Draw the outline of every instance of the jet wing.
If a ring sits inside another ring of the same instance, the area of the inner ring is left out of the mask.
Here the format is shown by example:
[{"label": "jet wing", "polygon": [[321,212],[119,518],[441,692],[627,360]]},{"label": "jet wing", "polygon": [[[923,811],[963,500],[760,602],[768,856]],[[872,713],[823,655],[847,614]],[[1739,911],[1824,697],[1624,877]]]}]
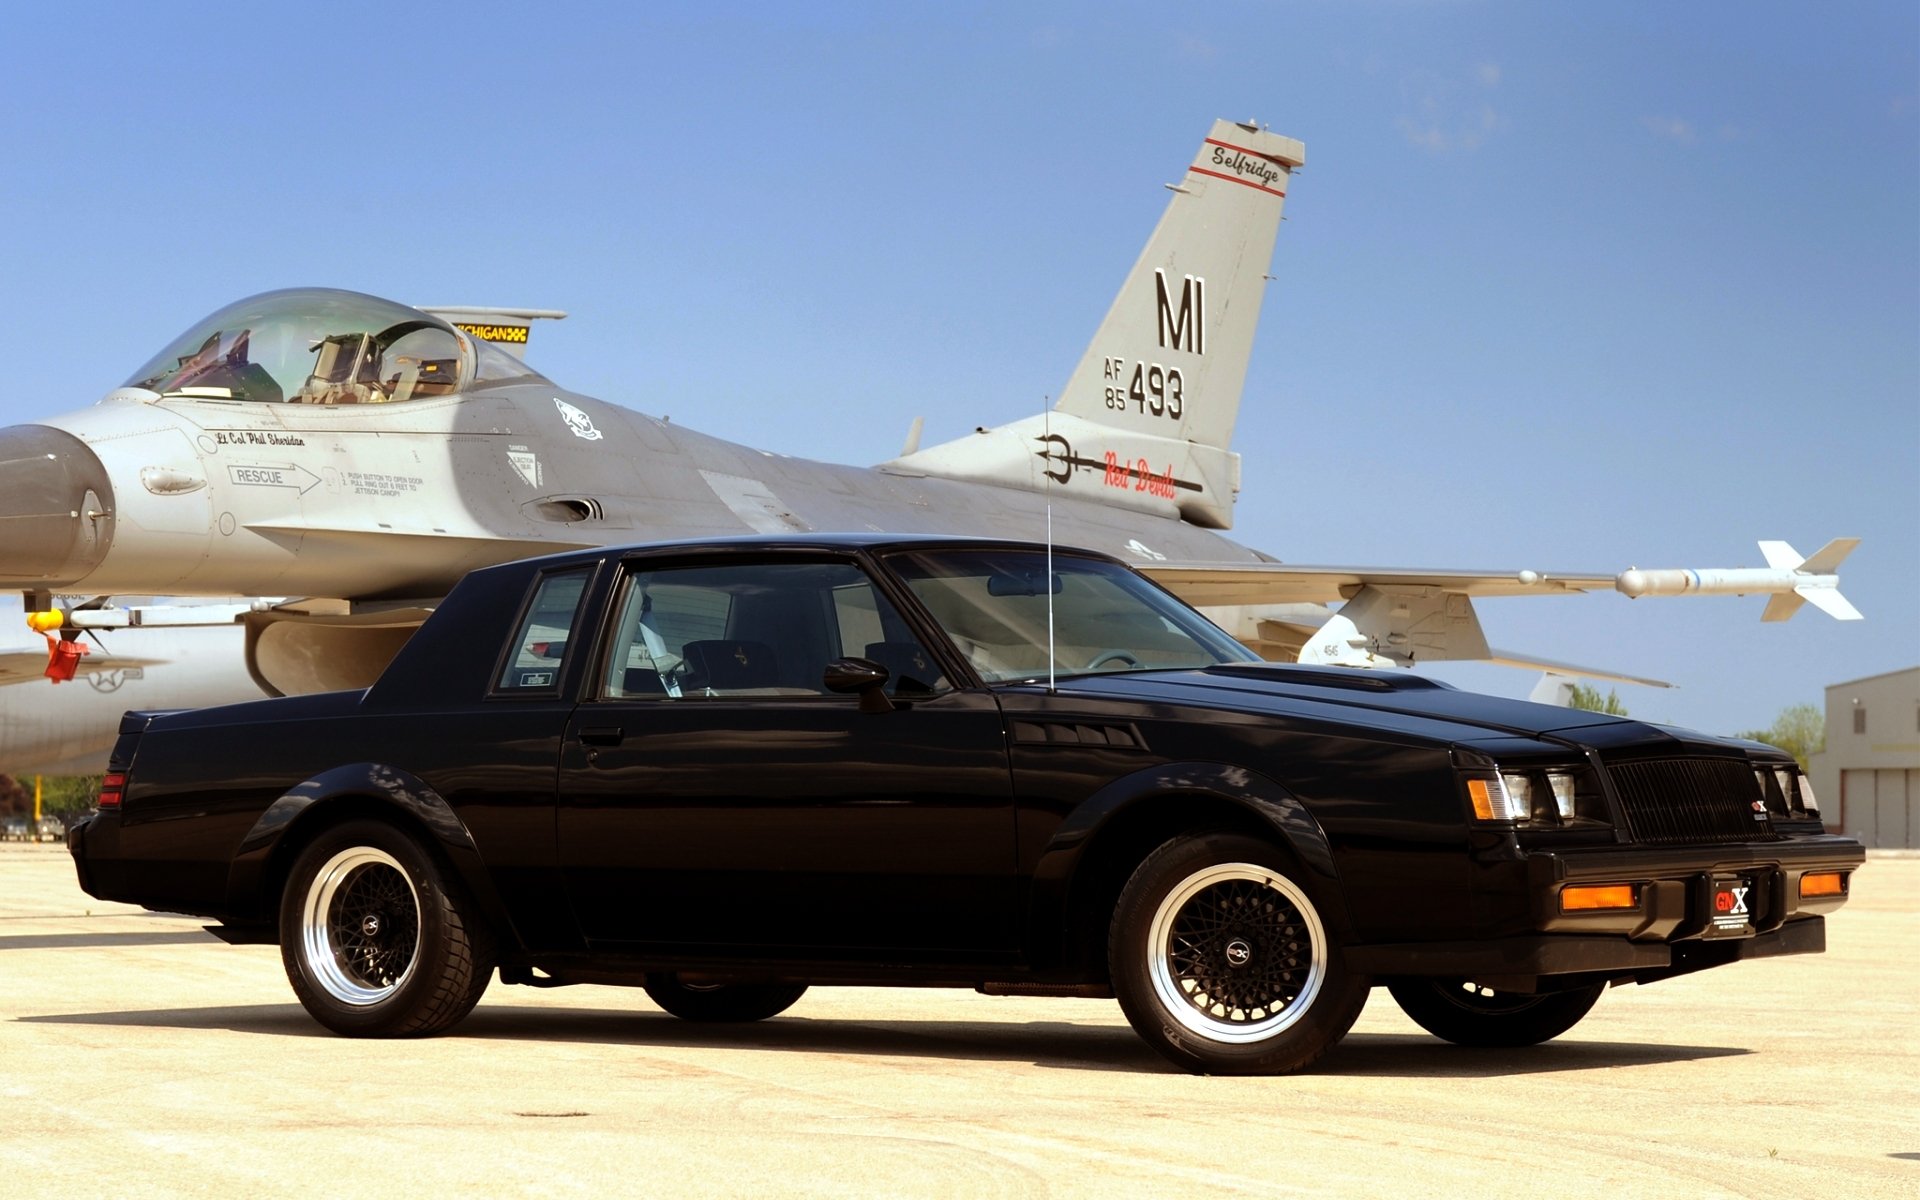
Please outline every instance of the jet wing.
[{"label": "jet wing", "polygon": [[1627,674],[1607,669],[1593,668],[1491,647],[1487,661],[1500,665],[1541,671],[1558,676],[1578,676],[1659,688],[1671,688],[1675,685],[1667,681]]},{"label": "jet wing", "polygon": [[1136,568],[1195,606],[1216,606],[1330,602],[1351,599],[1368,586],[1385,591],[1428,589],[1472,597],[1574,594],[1615,588],[1616,575],[1597,573],[1546,573],[1527,570],[1491,571],[1381,568],[1260,563],[1232,564],[1167,562],[1136,564]]},{"label": "jet wing", "polygon": [[36,648],[0,648],[0,686],[27,682],[34,679],[44,678],[44,672],[48,658],[48,651],[43,646]]}]

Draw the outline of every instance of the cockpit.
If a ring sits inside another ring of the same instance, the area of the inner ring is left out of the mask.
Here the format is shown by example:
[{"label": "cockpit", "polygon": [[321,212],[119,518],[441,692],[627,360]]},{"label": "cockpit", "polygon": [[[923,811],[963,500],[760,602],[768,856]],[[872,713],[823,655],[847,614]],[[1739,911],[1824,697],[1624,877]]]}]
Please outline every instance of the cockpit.
[{"label": "cockpit", "polygon": [[448,324],[417,309],[372,296],[336,289],[302,288],[268,292],[234,303],[195,324],[136,372],[126,385],[180,398],[330,405],[403,403],[508,382],[540,379],[524,362],[491,345],[467,337]]}]

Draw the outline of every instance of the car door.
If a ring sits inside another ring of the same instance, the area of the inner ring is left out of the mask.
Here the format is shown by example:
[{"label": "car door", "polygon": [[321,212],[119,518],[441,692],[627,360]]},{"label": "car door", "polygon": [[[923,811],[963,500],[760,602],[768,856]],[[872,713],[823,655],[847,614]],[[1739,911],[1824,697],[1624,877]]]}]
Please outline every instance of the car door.
[{"label": "car door", "polygon": [[[562,745],[557,836],[567,890],[582,930],[595,947],[812,959],[971,959],[1010,951],[1014,895],[1014,817],[1002,724],[992,695],[954,687],[873,581],[850,559],[762,556],[755,559],[643,560],[631,566],[617,592],[593,690],[575,712]],[[827,663],[844,655],[870,658],[889,666],[892,711],[864,711],[856,697],[827,692],[822,679]]]}]

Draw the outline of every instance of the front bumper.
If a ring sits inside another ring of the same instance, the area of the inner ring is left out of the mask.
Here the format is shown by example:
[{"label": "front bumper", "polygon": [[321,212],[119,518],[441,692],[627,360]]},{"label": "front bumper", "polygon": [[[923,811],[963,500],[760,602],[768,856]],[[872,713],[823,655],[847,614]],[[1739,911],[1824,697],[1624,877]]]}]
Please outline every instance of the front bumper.
[{"label": "front bumper", "polygon": [[1582,984],[1596,978],[1650,982],[1744,959],[1823,952],[1825,948],[1824,917],[1808,916],[1792,920],[1774,930],[1739,939],[1636,942],[1621,936],[1550,935],[1469,942],[1375,945],[1349,948],[1346,955],[1349,968],[1372,976],[1466,977],[1500,990],[1530,992],[1539,988],[1539,980],[1548,977],[1577,977]]},{"label": "front bumper", "polygon": [[[1866,860],[1863,846],[1853,839],[1826,834],[1767,843],[1653,848],[1612,847],[1553,852],[1534,851],[1524,854],[1525,884],[1533,929],[1549,934],[1620,934],[1636,942],[1677,942],[1716,935],[1715,881],[1736,881],[1745,887],[1752,936],[1765,936],[1799,917],[1832,913],[1844,904],[1847,892],[1829,896],[1801,897],[1801,880],[1810,873],[1839,873],[1846,877]],[[1633,886],[1637,905],[1630,909],[1565,912],[1561,895],[1569,886],[1623,884]]]},{"label": "front bumper", "polygon": [[[1612,846],[1558,850],[1523,850],[1493,867],[1482,881],[1492,908],[1507,914],[1498,935],[1471,941],[1376,944],[1349,948],[1346,957],[1352,969],[1377,976],[1467,977],[1504,990],[1533,991],[1552,976],[1568,984],[1607,980],[1649,982],[1743,959],[1824,951],[1824,916],[1844,904],[1847,894],[1801,897],[1801,879],[1808,874],[1833,872],[1847,877],[1865,861],[1864,848],[1854,839],[1820,834],[1767,843],[1649,848]],[[1566,912],[1561,895],[1567,887],[1587,885],[1629,885],[1633,907]],[[1737,885],[1744,906],[1744,923],[1716,912],[1716,896]]]}]

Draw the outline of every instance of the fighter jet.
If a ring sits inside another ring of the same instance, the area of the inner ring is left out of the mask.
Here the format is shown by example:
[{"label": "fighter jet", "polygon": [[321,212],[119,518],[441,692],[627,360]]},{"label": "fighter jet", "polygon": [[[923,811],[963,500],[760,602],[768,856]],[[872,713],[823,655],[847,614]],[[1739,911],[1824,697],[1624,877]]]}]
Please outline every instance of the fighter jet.
[{"label": "fighter jet", "polygon": [[[1228,539],[1241,460],[1229,449],[1284,200],[1305,148],[1256,124],[1214,124],[1080,362],[1049,411],[922,450],[915,430],[901,456],[867,469],[770,454],[566,389],[487,338],[489,325],[352,292],[307,287],[252,296],[198,321],[92,407],[0,431],[0,588],[21,590],[37,627],[66,643],[106,622],[138,627],[142,613],[101,601],[78,613],[55,606],[55,593],[299,597],[241,611],[246,671],[264,692],[291,693],[366,686],[457,578],[478,565],[576,547],[654,539],[835,530],[988,534],[1094,547],[1132,560],[1266,655],[1364,666],[1469,658],[1582,670],[1489,648],[1470,600],[1475,596],[1560,594],[1615,587],[1639,595],[1683,590],[1684,573],[1574,574],[1292,566]],[[1744,590],[1838,601],[1836,565],[1852,542],[1836,542],[1798,566],[1737,573]]]}]

